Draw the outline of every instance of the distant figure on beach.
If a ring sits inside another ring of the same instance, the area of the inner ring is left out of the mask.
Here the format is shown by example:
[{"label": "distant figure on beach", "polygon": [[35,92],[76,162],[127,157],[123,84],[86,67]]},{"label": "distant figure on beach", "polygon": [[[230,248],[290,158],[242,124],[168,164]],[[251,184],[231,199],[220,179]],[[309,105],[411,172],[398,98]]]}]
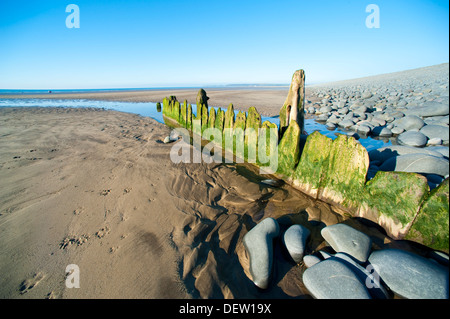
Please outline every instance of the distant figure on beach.
[{"label": "distant figure on beach", "polygon": [[51,91],[50,89],[48,92],[49,94],[53,92]]}]

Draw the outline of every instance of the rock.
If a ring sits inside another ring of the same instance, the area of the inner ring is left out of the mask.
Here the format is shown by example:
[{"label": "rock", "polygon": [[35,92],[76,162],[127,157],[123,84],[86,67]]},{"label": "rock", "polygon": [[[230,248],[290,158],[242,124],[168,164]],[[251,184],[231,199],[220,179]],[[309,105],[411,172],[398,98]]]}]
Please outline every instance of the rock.
[{"label": "rock", "polygon": [[166,145],[167,144],[171,142],[170,136],[166,136],[163,141]]},{"label": "rock", "polygon": [[265,218],[245,235],[243,239],[243,244],[249,255],[250,263],[250,270],[251,278],[255,285],[262,289],[267,289],[270,279],[272,270],[273,258],[273,240],[279,233],[279,226],[276,220],[272,218]]},{"label": "rock", "polygon": [[392,131],[389,129],[385,127],[376,127],[372,130],[372,134],[375,136],[384,137],[391,137],[392,135]]},{"label": "rock", "polygon": [[427,137],[423,134],[419,132],[407,131],[397,136],[397,140],[398,144],[403,145],[418,147],[422,147],[426,145],[427,141]]},{"label": "rock", "polygon": [[302,279],[305,286],[314,298],[321,299],[372,299],[364,284],[352,270],[339,260],[335,258],[329,258],[314,265],[304,271]]},{"label": "rock", "polygon": [[429,197],[424,202],[413,224],[406,237],[406,239],[412,240],[423,244],[434,249],[449,251],[449,180],[448,178],[436,188],[432,190]]},{"label": "rock", "polygon": [[423,120],[419,117],[415,115],[408,115],[395,121],[396,126],[403,128],[406,131],[413,130],[415,129],[420,130],[425,124]]},{"label": "rock", "polygon": [[421,128],[419,132],[423,134],[429,139],[440,138],[443,142],[448,143],[449,141],[449,127],[438,125],[426,125],[422,128]]},{"label": "rock", "polygon": [[337,127],[336,126],[335,124],[331,122],[327,122],[325,125],[327,129],[332,130],[333,130]]},{"label": "rock", "polygon": [[303,257],[303,261],[306,267],[309,268],[322,261],[321,260],[319,257],[318,257],[314,255],[307,255]]},{"label": "rock", "polygon": [[302,261],[306,246],[306,241],[310,234],[310,231],[302,225],[296,224],[288,228],[284,234],[283,241],[289,253],[292,258],[296,263],[300,263]]},{"label": "rock", "polygon": [[372,97],[373,95],[372,93],[368,92],[364,92],[361,97],[363,99],[368,99]]},{"label": "rock", "polygon": [[428,147],[427,149],[434,152],[437,152],[448,158],[449,158],[449,147],[447,146],[437,146],[435,147]]},{"label": "rock", "polygon": [[353,120],[347,119],[344,120],[338,123],[338,127],[339,126],[343,128],[347,129],[354,125],[355,124]]},{"label": "rock", "polygon": [[376,272],[370,264],[365,268],[363,267],[356,261],[350,256],[344,253],[337,253],[332,257],[341,260],[345,264],[364,282],[366,287],[373,298],[380,299],[388,299],[389,295],[385,288],[382,286],[380,278]]},{"label": "rock", "polygon": [[401,127],[393,127],[391,130],[391,132],[395,135],[397,135],[403,133],[405,130]]},{"label": "rock", "polygon": [[379,161],[381,164],[390,158],[402,155],[411,154],[424,154],[433,156],[438,157],[443,157],[442,154],[434,150],[434,148],[418,148],[409,146],[395,145],[391,145],[393,146],[388,146],[373,150],[368,153],[369,155],[370,161]]},{"label": "rock", "polygon": [[328,113],[332,111],[332,110],[331,106],[327,106],[329,105],[325,106],[324,106],[319,109],[319,112],[322,113]]},{"label": "rock", "polygon": [[371,132],[371,128],[369,126],[365,125],[357,125],[356,127],[356,131],[361,134],[366,135],[367,135]]},{"label": "rock", "polygon": [[362,263],[366,262],[370,252],[372,242],[370,238],[365,234],[349,226],[344,224],[336,224],[323,228],[321,231],[322,236],[330,245],[336,252],[343,252],[348,254],[353,257],[357,260]]},{"label": "rock", "polygon": [[422,105],[422,106],[410,108],[409,109],[405,111],[405,114],[418,116],[423,117],[441,116],[448,115],[449,113],[449,105],[444,103],[434,102],[427,102]]},{"label": "rock", "polygon": [[442,140],[441,138],[432,138],[428,140],[427,145],[433,146],[436,145],[441,145],[443,141]]},{"label": "rock", "polygon": [[437,157],[424,154],[408,154],[391,158],[387,160],[380,166],[380,170],[385,171],[411,172],[425,174],[434,174],[442,176],[447,176],[449,173],[449,161],[441,157]]},{"label": "rock", "polygon": [[386,285],[395,293],[405,298],[414,299],[449,299],[449,277],[448,268],[440,265],[418,255],[406,251],[395,249],[387,249],[373,252],[369,257],[369,261],[376,270]]}]

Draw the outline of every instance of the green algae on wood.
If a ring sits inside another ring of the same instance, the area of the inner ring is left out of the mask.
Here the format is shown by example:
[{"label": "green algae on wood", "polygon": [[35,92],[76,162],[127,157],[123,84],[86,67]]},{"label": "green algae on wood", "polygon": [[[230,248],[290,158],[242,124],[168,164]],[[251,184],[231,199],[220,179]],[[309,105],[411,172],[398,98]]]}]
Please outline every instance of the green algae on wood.
[{"label": "green algae on wood", "polygon": [[395,239],[403,239],[407,233],[419,210],[421,204],[429,189],[427,179],[423,176],[417,173],[401,172],[392,172],[378,171],[374,178],[366,183],[364,191],[361,195],[361,200],[359,210],[355,215],[366,218],[377,223],[385,229],[388,235]]},{"label": "green algae on wood", "polygon": [[225,113],[221,108],[218,108],[215,119],[214,127],[222,132],[223,132],[224,127]]},{"label": "green algae on wood", "polygon": [[429,195],[424,201],[420,210],[405,238],[406,239],[415,241],[437,250],[449,251],[449,177],[436,188],[431,191]]},{"label": "green algae on wood", "polygon": [[274,123],[268,121],[264,121],[261,126],[258,137],[258,146],[257,159],[256,163],[260,168],[269,173],[272,174],[276,172],[278,165],[278,126]]},{"label": "green algae on wood", "polygon": [[285,177],[290,178],[293,176],[294,170],[299,160],[300,152],[300,129],[297,122],[292,121],[289,125],[282,138],[278,146],[278,168],[277,172]]},{"label": "green algae on wood", "polygon": [[192,130],[193,128],[193,122],[192,105],[190,104],[188,104],[187,111],[186,127],[188,130]]},{"label": "green algae on wood", "polygon": [[234,124],[233,137],[233,153],[239,158],[244,159],[245,157],[244,148],[245,150],[244,141],[245,132],[246,124],[246,113],[241,111],[240,110],[236,116],[236,119]]},{"label": "green algae on wood", "polygon": [[209,110],[209,114],[207,127],[210,128],[214,128],[215,126],[216,116],[216,112],[214,108],[212,108]]},{"label": "green algae on wood", "polygon": [[181,104],[180,109],[179,123],[182,127],[186,128],[187,126],[187,100],[184,100],[183,104]]},{"label": "green algae on wood", "polygon": [[352,137],[344,135],[340,135],[332,142],[327,162],[326,173],[320,184],[321,188],[317,198],[342,206],[351,210],[359,206],[360,196],[364,187],[366,180],[367,173],[369,165],[369,157],[366,149]]},{"label": "green algae on wood", "polygon": [[332,143],[332,139],[323,135],[316,131],[308,136],[304,147],[301,156],[299,163],[295,170],[293,181],[294,186],[312,197],[317,199],[319,190],[321,186],[321,184],[327,173],[328,163],[328,159],[330,152]]},{"label": "green algae on wood", "polygon": [[252,163],[256,163],[257,153],[257,147],[259,130],[261,127],[261,115],[257,111],[255,107],[250,107],[248,111],[245,129],[245,157],[248,161]]}]

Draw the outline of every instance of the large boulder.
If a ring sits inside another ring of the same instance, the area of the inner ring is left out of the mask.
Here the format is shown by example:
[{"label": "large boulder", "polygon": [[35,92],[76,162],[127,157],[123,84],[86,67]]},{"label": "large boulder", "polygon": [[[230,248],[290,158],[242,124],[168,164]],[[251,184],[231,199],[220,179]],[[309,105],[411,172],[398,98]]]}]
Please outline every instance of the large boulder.
[{"label": "large boulder", "polygon": [[424,119],[422,119],[416,115],[408,115],[404,117],[396,120],[395,123],[397,126],[402,128],[406,131],[413,130],[418,130],[422,128],[425,124],[423,120]]},{"label": "large boulder", "polygon": [[304,271],[302,278],[305,286],[314,298],[321,299],[372,299],[364,283],[355,273],[355,272],[339,259],[331,257],[312,266]]},{"label": "large boulder", "polygon": [[405,298],[414,299],[449,299],[449,275],[448,268],[440,265],[430,260],[410,252],[396,249],[386,249],[372,252],[368,260],[378,273],[385,284],[395,293]]},{"label": "large boulder", "polygon": [[370,237],[363,233],[345,224],[334,224],[336,225],[327,226],[321,230],[321,235],[333,249],[337,252],[341,252],[346,253],[353,257],[361,263],[366,262],[368,257],[370,253],[372,243]]},{"label": "large boulder", "polygon": [[422,147],[426,145],[428,140],[426,136],[420,132],[408,131],[397,136],[397,140],[398,144],[416,147]]},{"label": "large boulder", "polygon": [[433,102],[427,102],[422,105],[423,106],[414,107],[407,109],[407,110],[403,112],[408,115],[414,115],[422,117],[442,116],[450,114],[449,113],[449,106],[448,104],[436,102],[432,101]]},{"label": "large boulder", "polygon": [[436,125],[427,125],[422,128],[421,128],[419,132],[423,134],[429,139],[438,138],[442,139],[443,142],[448,143],[449,141],[449,128],[448,126]]},{"label": "large boulder", "polygon": [[409,146],[397,145],[391,145],[393,146],[388,146],[369,151],[369,155],[370,161],[378,161],[382,163],[391,158],[402,155],[413,154],[424,154],[433,156],[438,157],[443,157],[442,154],[432,148],[418,148]]},{"label": "large boulder", "polygon": [[277,221],[272,218],[265,218],[244,236],[243,241],[244,246],[249,256],[250,264],[250,269],[251,279],[255,285],[262,289],[266,289],[268,287],[272,271],[273,259],[273,240],[279,233],[279,226]]},{"label": "large boulder", "polygon": [[389,171],[410,172],[426,174],[434,174],[446,177],[449,173],[449,161],[442,157],[438,157],[424,154],[417,153],[419,154],[408,154],[390,158],[383,163],[379,168],[383,171]]}]

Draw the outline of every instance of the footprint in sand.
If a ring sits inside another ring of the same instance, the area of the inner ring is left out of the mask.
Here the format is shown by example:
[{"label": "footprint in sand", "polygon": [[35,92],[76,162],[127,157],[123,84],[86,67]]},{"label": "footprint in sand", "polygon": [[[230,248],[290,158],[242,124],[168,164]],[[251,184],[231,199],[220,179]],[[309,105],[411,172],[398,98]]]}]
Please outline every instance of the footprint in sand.
[{"label": "footprint in sand", "polygon": [[44,278],[44,274],[43,274],[40,272],[37,273],[32,276],[34,277],[24,280],[20,286],[19,291],[20,289],[20,294],[24,294],[31,290],[32,289]]}]

